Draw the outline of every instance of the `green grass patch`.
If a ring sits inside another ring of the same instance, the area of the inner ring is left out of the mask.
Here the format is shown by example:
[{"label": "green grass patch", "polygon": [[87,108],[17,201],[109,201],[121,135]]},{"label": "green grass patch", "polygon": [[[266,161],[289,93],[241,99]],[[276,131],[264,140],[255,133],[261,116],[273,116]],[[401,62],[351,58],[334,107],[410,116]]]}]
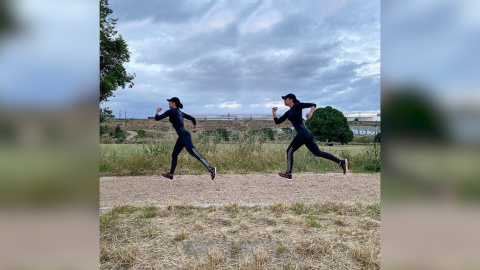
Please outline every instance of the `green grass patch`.
[{"label": "green grass patch", "polygon": [[380,203],[375,203],[377,204],[373,204],[369,205],[366,207],[370,216],[375,217],[379,217],[380,215]]},{"label": "green grass patch", "polygon": [[[203,155],[212,166],[216,166],[219,173],[240,173],[263,172],[269,173],[286,170],[286,150],[290,142],[273,143],[268,141],[261,142],[245,138],[232,142],[220,142],[204,141],[194,137],[193,140],[198,152]],[[168,171],[171,163],[171,155],[175,141],[171,139],[168,139],[156,142],[149,142],[143,145],[123,144],[100,144],[100,175],[150,175]],[[350,162],[349,166],[351,172],[378,172],[380,168],[380,145],[345,145],[323,146],[319,144],[321,150],[332,154],[342,159],[347,157]],[[295,172],[311,172],[315,173],[340,172],[340,167],[335,163],[325,159],[316,157],[304,146],[295,152],[294,167]],[[202,174],[206,172],[202,164],[192,157],[184,150],[179,156],[178,161],[177,174]]]},{"label": "green grass patch", "polygon": [[317,221],[315,217],[311,215],[307,215],[309,216],[306,216],[306,220],[307,224],[311,227],[318,228],[322,228],[326,227],[326,225],[321,223]]},{"label": "green grass patch", "polygon": [[304,202],[294,202],[292,205],[292,210],[298,215],[305,214],[307,211],[307,207]]},{"label": "green grass patch", "polygon": [[148,206],[143,208],[141,214],[140,213],[139,218],[142,218],[147,219],[156,217],[158,214],[158,208],[155,206]]}]

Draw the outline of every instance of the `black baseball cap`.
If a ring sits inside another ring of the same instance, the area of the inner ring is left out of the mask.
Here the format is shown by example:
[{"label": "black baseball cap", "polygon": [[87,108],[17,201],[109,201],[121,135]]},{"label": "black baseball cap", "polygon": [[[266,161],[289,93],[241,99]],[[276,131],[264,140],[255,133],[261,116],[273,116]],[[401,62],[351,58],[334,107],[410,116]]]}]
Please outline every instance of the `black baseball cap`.
[{"label": "black baseball cap", "polygon": [[282,96],[282,99],[286,99],[288,98],[293,100],[295,104],[296,103],[297,103],[299,102],[294,94],[290,93],[284,96]]},{"label": "black baseball cap", "polygon": [[167,101],[172,102],[174,102],[176,105],[176,107],[181,109],[183,108],[183,104],[180,101],[178,97],[173,97],[169,99],[167,99]]}]

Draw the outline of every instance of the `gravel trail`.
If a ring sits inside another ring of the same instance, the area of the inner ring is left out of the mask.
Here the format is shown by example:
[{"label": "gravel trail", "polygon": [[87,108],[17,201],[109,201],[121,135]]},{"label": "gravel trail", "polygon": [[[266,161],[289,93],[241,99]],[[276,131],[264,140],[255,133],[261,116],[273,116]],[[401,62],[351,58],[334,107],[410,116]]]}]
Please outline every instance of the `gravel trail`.
[{"label": "gravel trail", "polygon": [[294,174],[293,181],[286,181],[274,174],[234,174],[218,175],[214,183],[208,174],[198,175],[176,175],[172,183],[160,176],[122,176],[100,177],[100,207],[110,207],[120,205],[145,205],[194,204],[221,204],[236,202],[243,204],[303,201],[307,203],[316,202],[352,202],[375,203],[380,202],[380,174],[354,174],[328,173],[322,174],[304,173]]}]

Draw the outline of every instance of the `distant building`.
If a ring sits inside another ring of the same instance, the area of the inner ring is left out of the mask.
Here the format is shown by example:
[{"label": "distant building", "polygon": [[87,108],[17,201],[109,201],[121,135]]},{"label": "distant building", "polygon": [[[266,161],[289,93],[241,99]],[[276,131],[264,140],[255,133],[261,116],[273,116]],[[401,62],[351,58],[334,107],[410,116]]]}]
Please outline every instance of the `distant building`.
[{"label": "distant building", "polygon": [[[273,118],[272,114],[228,114],[224,115],[191,115],[198,120],[205,120],[203,121],[212,120],[223,120],[227,121],[238,120],[272,120]],[[148,117],[148,119],[155,119],[155,117]]]},{"label": "distant building", "polygon": [[192,115],[198,120],[248,120],[269,120],[273,119],[273,118],[272,114],[226,114],[222,115]]},{"label": "distant building", "polygon": [[347,121],[351,122],[356,121],[380,121],[380,113],[376,114],[350,114],[345,117],[347,117]]}]

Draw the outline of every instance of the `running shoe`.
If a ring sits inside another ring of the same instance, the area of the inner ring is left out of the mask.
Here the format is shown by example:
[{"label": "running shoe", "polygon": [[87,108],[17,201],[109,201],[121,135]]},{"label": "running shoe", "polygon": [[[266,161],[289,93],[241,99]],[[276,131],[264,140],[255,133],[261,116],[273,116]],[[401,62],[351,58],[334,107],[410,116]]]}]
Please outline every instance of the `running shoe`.
[{"label": "running shoe", "polygon": [[278,175],[284,178],[288,178],[286,179],[290,180],[292,179],[292,175],[288,173],[278,173]]},{"label": "running shoe", "polygon": [[216,177],[216,167],[212,167],[210,168],[211,180],[214,181]]},{"label": "running shoe", "polygon": [[170,181],[173,181],[173,175],[169,173],[162,173],[161,175],[166,178]]},{"label": "running shoe", "polygon": [[340,167],[342,168],[344,174],[346,174],[346,173],[348,170],[348,161],[346,158],[344,161],[343,159],[340,163]]}]

